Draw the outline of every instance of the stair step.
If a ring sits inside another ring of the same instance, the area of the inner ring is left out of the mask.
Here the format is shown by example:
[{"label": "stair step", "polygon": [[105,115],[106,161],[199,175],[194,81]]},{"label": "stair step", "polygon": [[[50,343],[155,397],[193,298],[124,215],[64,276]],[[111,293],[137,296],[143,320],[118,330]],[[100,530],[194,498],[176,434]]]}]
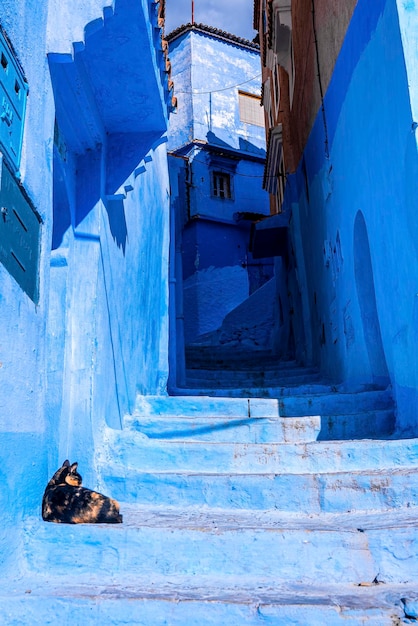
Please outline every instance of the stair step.
[{"label": "stair step", "polygon": [[326,474],[218,474],[179,471],[147,472],[123,468],[114,464],[105,466],[102,470],[103,490],[119,500],[150,506],[157,502],[167,507],[171,505],[185,508],[206,507],[260,511],[268,510],[306,514],[318,514],[322,512],[343,513],[350,511],[388,511],[402,507],[409,508],[418,503],[418,468],[403,469],[338,472]]},{"label": "stair step", "polygon": [[36,518],[27,520],[24,530],[24,547],[28,565],[33,573],[67,576],[71,570],[71,578],[79,580],[82,576],[99,581],[103,577],[122,582],[128,576],[195,576],[246,577],[250,571],[252,579],[271,580],[283,583],[359,584],[364,581],[372,581],[377,577],[387,583],[418,583],[418,539],[416,532],[418,516],[414,509],[376,515],[305,516],[298,514],[289,515],[268,513],[258,516],[251,512],[222,511],[217,514],[210,509],[197,511],[194,516],[182,511],[159,509],[148,510],[140,507],[121,505],[124,524],[110,525],[81,525],[47,524]]},{"label": "stair step", "polygon": [[338,626],[342,624],[357,626],[365,623],[369,626],[393,626],[408,623],[405,618],[405,605],[416,602],[417,594],[414,585],[381,584],[361,587],[352,584],[326,585],[279,584],[261,580],[233,579],[182,577],[145,578],[132,577],[120,584],[102,582],[95,585],[61,578],[45,577],[30,578],[2,588],[0,599],[5,626],[43,626],[47,624],[72,624],[76,626],[91,624],[150,626],[218,626],[222,624],[229,626],[259,626],[269,624],[276,626]]},{"label": "stair step", "polygon": [[323,395],[329,395],[337,393],[336,389],[330,385],[316,382],[301,384],[298,382],[293,385],[290,384],[286,385],[258,386],[244,385],[240,387],[218,387],[215,385],[200,386],[192,388],[188,387],[179,390],[185,396],[203,396],[216,398],[253,398],[276,399],[288,396]]},{"label": "stair step", "polygon": [[186,394],[174,396],[137,396],[134,415],[155,416],[161,415],[170,416],[216,417],[221,416],[239,418],[260,417],[264,418],[273,417],[279,417],[279,404],[277,399],[255,398],[207,397]]},{"label": "stair step", "polygon": [[320,418],[321,426],[317,439],[321,441],[330,440],[364,439],[369,438],[374,439],[388,437],[394,433],[396,425],[396,417],[393,408],[388,409],[379,409],[372,411],[362,411],[356,414],[340,415],[342,414],[332,415],[328,414]]},{"label": "stair step", "polygon": [[237,370],[201,369],[189,369],[185,371],[188,378],[196,380],[217,381],[221,380],[235,382],[236,379],[242,380],[245,376],[253,380],[258,379],[262,382],[278,379],[288,380],[294,378],[315,378],[319,376],[319,372],[315,369],[311,368],[265,369],[261,368],[255,371]]},{"label": "stair step", "polygon": [[141,433],[152,439],[163,439],[175,441],[201,441],[247,443],[268,443],[298,441],[316,441],[321,429],[321,419],[317,416],[295,418],[263,417],[238,418],[221,416],[217,417],[168,415],[156,415],[148,416],[136,413],[125,419],[125,427]]},{"label": "stair step", "polygon": [[260,417],[248,418],[220,417],[195,417],[174,415],[146,416],[136,413],[125,418],[125,427],[138,431],[150,438],[159,439],[229,442],[244,443],[254,443],[303,442],[319,440],[340,440],[370,438],[376,438],[393,433],[395,426],[395,415],[392,409],[366,411],[358,414],[317,416],[279,418],[275,417],[266,418]]},{"label": "stair step", "polygon": [[271,388],[275,389],[283,387],[293,387],[320,384],[320,374],[287,376],[285,377],[280,377],[275,374],[271,377],[240,375],[234,372],[234,377],[225,378],[221,375],[216,378],[211,376],[207,379],[186,375],[186,388],[195,389],[231,389],[248,388],[252,389],[252,395],[256,393],[255,389],[264,390],[258,392],[261,398],[265,388]]},{"label": "stair step", "polygon": [[[342,415],[357,414],[361,412],[385,409],[393,409],[393,398],[391,389],[379,390],[373,390],[346,392],[335,389],[324,393],[317,393],[314,386],[311,392],[302,388],[296,390],[292,389],[285,393],[279,399],[280,415],[283,417],[288,417],[300,415],[319,415],[323,416],[334,415]],[[305,412],[301,412],[302,408],[306,408]]]},{"label": "stair step", "polygon": [[177,441],[149,439],[143,434],[132,431],[118,431],[107,429],[105,434],[109,449],[106,454],[105,463],[108,458],[116,459],[126,467],[146,471],[186,471],[232,473],[320,473],[327,472],[389,469],[414,466],[418,460],[418,439],[398,440],[324,441],[318,442],[258,444],[205,442],[195,441]]},{"label": "stair step", "polygon": [[[225,358],[232,361],[240,359],[249,361],[250,362],[254,360],[262,360],[278,362],[278,358],[274,354],[271,349],[251,349],[235,347],[231,347],[230,345],[187,345],[185,351],[186,359],[192,359],[209,360],[215,358]],[[293,359],[285,362],[291,364],[297,364]]]},{"label": "stair step", "polygon": [[199,370],[199,369],[214,370],[220,369],[227,370],[266,371],[271,370],[275,371],[279,370],[284,372],[303,367],[295,361],[279,361],[276,357],[254,352],[250,355],[246,352],[237,352],[232,355],[225,352],[224,354],[218,353],[203,355],[195,355],[191,356],[186,353],[186,365],[188,369]]},{"label": "stair step", "polygon": [[251,387],[250,385],[239,388],[218,388],[209,386],[196,389],[181,389],[181,395],[186,396],[205,397],[223,399],[257,398],[262,399],[279,399],[281,415],[286,416],[296,416],[306,414],[303,410],[304,407],[320,406],[326,411],[337,405],[343,412],[356,412],[362,401],[383,404],[382,409],[393,405],[393,398],[390,390],[342,390],[332,384],[321,382],[311,382],[313,383],[266,387]]}]

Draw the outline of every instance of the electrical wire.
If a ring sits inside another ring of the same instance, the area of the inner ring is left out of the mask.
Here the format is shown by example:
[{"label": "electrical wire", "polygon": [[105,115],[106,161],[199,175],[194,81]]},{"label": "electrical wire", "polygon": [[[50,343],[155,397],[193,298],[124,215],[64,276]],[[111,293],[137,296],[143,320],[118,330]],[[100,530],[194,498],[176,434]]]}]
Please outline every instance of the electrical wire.
[{"label": "electrical wire", "polygon": [[198,91],[179,91],[175,90],[175,94],[185,94],[200,95],[216,93],[235,88],[248,83],[256,79],[261,78],[262,74],[260,73],[255,76],[247,80],[237,84],[231,85],[227,87],[215,90],[196,92]]},{"label": "electrical wire", "polygon": [[[233,174],[234,176],[238,176],[250,178],[264,178],[264,174],[258,175],[253,175],[240,173],[235,171]],[[207,166],[208,164],[207,162],[197,158],[195,158],[190,160],[191,164],[195,163],[199,163]],[[259,164],[262,165],[264,164]]]}]

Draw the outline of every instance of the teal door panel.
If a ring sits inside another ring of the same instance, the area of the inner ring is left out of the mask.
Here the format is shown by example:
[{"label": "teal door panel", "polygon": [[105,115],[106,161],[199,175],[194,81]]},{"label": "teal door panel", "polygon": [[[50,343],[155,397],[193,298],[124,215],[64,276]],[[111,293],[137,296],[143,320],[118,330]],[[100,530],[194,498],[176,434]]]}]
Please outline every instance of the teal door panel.
[{"label": "teal door panel", "polygon": [[24,79],[22,71],[11,49],[8,45],[4,36],[0,29],[0,149],[2,150],[12,166],[16,171],[19,169],[22,143],[25,112],[28,89],[27,83]]},{"label": "teal door panel", "polygon": [[25,192],[2,160],[1,167],[0,192],[0,261],[32,300],[37,304],[39,297],[39,267],[41,219],[34,209]]}]

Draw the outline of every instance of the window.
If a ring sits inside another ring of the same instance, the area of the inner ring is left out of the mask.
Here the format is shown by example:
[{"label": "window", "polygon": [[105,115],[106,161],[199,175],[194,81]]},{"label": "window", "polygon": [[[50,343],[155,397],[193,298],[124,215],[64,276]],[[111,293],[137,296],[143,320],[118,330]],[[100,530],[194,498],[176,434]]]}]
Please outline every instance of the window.
[{"label": "window", "polygon": [[264,112],[261,103],[261,97],[256,95],[240,91],[239,92],[239,110],[241,122],[263,127],[264,127]]},{"label": "window", "polygon": [[227,199],[232,199],[231,186],[231,177],[229,173],[214,171],[212,177],[213,175],[213,195],[218,198]]}]

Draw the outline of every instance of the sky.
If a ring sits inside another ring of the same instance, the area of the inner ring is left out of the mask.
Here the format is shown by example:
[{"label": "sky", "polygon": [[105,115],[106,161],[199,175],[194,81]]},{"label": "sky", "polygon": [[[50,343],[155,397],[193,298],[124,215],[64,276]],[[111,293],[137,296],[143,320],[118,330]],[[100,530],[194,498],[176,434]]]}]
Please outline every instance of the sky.
[{"label": "sky", "polygon": [[[256,34],[252,27],[253,17],[253,0],[194,0],[194,22],[201,23],[215,27],[241,37],[252,40]],[[183,24],[191,22],[192,8],[192,0],[166,0],[166,13],[165,32],[168,33]]]}]

